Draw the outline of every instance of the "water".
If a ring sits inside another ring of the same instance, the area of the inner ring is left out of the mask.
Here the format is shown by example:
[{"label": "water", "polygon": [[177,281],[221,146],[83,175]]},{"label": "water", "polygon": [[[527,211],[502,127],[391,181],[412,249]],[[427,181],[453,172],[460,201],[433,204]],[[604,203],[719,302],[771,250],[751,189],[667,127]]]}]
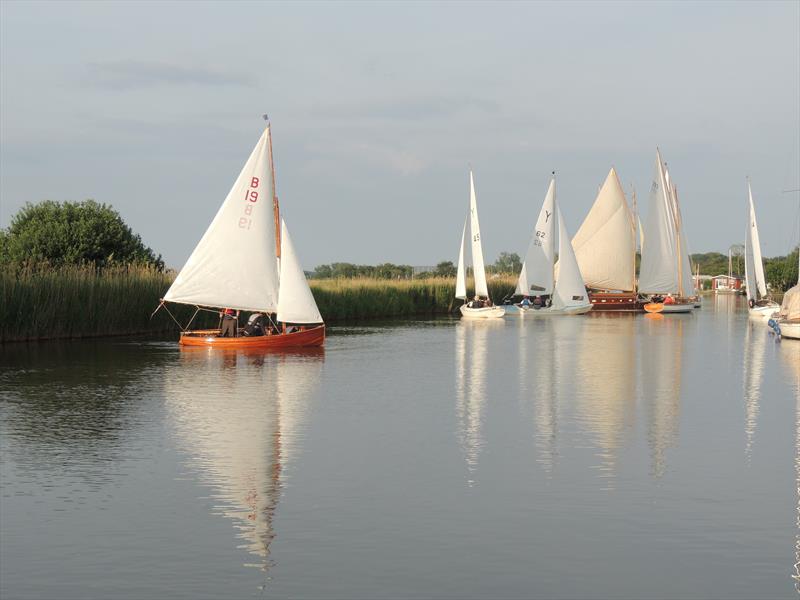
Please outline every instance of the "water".
[{"label": "water", "polygon": [[740,298],[709,298],[697,314],[656,317],[601,314],[530,321],[462,322],[450,319],[334,328],[324,351],[274,355],[179,350],[173,341],[116,340],[5,346],[0,355],[0,440],[2,452],[0,523],[0,595],[4,598],[286,598],[444,598],[527,597],[582,598],[795,598],[800,456],[800,344],[787,339],[777,344],[764,327],[750,324]]}]

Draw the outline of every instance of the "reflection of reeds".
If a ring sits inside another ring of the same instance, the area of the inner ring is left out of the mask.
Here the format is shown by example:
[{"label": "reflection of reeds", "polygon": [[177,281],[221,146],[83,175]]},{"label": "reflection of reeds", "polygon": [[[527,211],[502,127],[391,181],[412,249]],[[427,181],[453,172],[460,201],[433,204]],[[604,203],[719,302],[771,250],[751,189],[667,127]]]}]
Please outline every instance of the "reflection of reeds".
[{"label": "reflection of reeds", "polygon": [[[7,341],[116,335],[177,330],[177,326],[162,309],[151,321],[150,316],[174,278],[174,273],[166,273],[144,266],[111,266],[98,271],[93,266],[31,267],[14,265],[0,267],[0,342]],[[405,280],[356,279],[311,280],[310,285],[323,317],[327,320],[362,319],[420,315],[448,314],[462,302],[454,299],[455,278],[436,278]],[[513,290],[515,282],[513,277],[497,277],[488,282],[492,298],[499,303],[504,295]],[[192,327],[217,327],[216,315],[201,312]],[[169,306],[181,323],[186,324],[194,311],[193,307]]]}]

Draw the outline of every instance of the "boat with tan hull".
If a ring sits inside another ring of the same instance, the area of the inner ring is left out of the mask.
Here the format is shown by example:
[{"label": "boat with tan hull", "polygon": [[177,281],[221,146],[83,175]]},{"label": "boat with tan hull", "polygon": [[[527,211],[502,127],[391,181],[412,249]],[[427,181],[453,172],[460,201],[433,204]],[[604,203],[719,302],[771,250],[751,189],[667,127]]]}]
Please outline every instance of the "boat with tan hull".
[{"label": "boat with tan hull", "polygon": [[[556,197],[555,177],[553,176],[532,234],[515,290],[515,297],[522,296],[522,302],[507,304],[506,311],[508,315],[528,318],[561,315],[577,315],[589,312],[592,308],[567,230]],[[556,236],[558,240],[558,263],[556,266],[555,245]],[[534,298],[532,303],[530,297]]]},{"label": "boat with tan hull", "polygon": [[[493,305],[489,295],[486,279],[481,240],[473,173],[470,169],[470,200],[468,213],[463,228],[458,261],[455,298],[466,301],[459,309],[463,318],[474,319],[501,318],[505,313],[505,307]],[[471,252],[475,289],[475,295],[473,300],[467,302],[465,250],[465,246],[468,224],[470,230]]]},{"label": "boat with tan hull", "polygon": [[[181,346],[203,346],[211,348],[280,350],[285,348],[318,347],[325,343],[325,327],[284,221],[281,217],[275,186],[270,125],[268,121],[263,133],[213,220],[162,300],[159,309],[169,302],[194,306],[196,310],[191,320],[182,330],[179,342]],[[199,311],[220,312],[224,328],[191,330],[189,326]],[[251,313],[246,327],[239,327],[240,312]]]},{"label": "boat with tan hull", "polygon": [[694,285],[689,257],[684,237],[682,220],[675,188],[671,181],[658,149],[654,176],[650,192],[648,218],[646,224],[639,280],[639,293],[650,297],[650,301],[644,306],[645,311],[651,313],[688,313],[694,310],[695,299],[691,297],[694,293]]},{"label": "boat with tan hull", "polygon": [[780,305],[769,298],[766,286],[766,282],[760,245],[760,241],[751,187],[748,179],[748,218],[746,230],[744,255],[746,288],[749,316],[760,319],[769,318],[780,309]]}]

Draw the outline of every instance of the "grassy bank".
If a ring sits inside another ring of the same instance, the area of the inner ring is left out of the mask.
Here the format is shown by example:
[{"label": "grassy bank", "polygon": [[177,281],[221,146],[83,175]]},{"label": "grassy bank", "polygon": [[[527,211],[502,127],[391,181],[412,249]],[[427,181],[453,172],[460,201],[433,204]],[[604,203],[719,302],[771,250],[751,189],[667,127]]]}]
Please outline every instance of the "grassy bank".
[{"label": "grassy bank", "polygon": [[[162,309],[151,321],[150,316],[172,281],[173,275],[145,267],[112,267],[98,272],[92,267],[27,268],[7,266],[0,268],[0,342],[48,339],[89,337],[177,331],[177,326]],[[453,278],[435,278],[415,280],[385,280],[356,278],[349,279],[312,280],[310,284],[321,313],[326,321],[348,320],[442,314],[451,313],[461,302],[454,299],[455,282]],[[499,277],[489,281],[490,294],[497,302],[515,286],[515,277]],[[170,309],[182,323],[186,324],[194,308],[171,305]],[[216,316],[202,313],[194,326],[216,326]]]}]

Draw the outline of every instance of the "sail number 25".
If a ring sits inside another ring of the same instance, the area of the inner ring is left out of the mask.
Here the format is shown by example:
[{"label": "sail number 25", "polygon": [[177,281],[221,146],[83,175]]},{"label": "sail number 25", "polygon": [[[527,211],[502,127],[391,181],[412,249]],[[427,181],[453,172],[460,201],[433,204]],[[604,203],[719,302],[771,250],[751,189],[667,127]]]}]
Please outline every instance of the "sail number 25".
[{"label": "sail number 25", "polygon": [[252,222],[251,216],[255,204],[258,200],[259,196],[258,189],[261,180],[257,177],[252,177],[249,188],[246,189],[244,197],[245,202],[244,213],[245,216],[240,217],[239,222],[239,228],[250,229]]}]

